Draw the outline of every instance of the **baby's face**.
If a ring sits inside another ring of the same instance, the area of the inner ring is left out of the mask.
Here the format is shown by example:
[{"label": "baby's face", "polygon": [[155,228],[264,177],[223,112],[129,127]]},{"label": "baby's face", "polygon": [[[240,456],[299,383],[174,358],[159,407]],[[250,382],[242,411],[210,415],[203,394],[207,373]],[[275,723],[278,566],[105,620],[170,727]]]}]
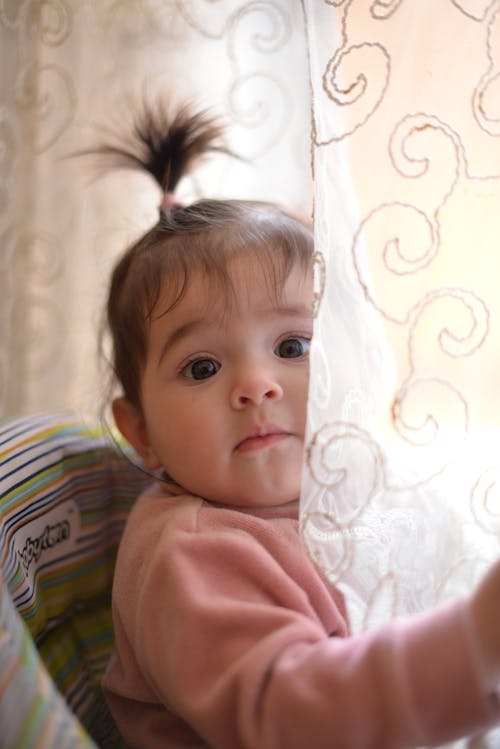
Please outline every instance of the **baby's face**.
[{"label": "baby's face", "polygon": [[[200,276],[194,275],[183,300],[170,311],[153,319],[148,344],[148,353],[141,389],[145,431],[149,447],[147,461],[150,468],[163,467],[172,478],[189,492],[220,503],[244,506],[261,506],[282,504],[299,498],[308,383],[308,351],[312,333],[312,282],[299,267],[292,271],[278,300],[272,298],[259,264],[241,258],[232,262],[230,268],[236,302],[216,298]],[[168,309],[169,300],[164,298],[158,308]]]}]

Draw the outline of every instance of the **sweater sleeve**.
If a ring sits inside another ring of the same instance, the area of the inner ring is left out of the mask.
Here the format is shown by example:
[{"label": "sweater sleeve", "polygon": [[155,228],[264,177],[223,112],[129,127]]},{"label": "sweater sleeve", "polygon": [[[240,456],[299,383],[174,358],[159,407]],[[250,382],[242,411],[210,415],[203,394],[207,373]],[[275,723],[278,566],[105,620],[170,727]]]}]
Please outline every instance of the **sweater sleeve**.
[{"label": "sweater sleeve", "polygon": [[330,637],[312,610],[306,594],[269,551],[250,534],[232,529],[174,528],[163,533],[141,568],[129,576],[125,592],[116,591],[116,613],[145,682],[151,687],[159,702],[183,719],[213,749],[332,749],[393,749],[437,745],[484,728],[499,719],[498,705],[481,689],[464,602],[458,602],[406,622],[395,622],[360,637]]}]

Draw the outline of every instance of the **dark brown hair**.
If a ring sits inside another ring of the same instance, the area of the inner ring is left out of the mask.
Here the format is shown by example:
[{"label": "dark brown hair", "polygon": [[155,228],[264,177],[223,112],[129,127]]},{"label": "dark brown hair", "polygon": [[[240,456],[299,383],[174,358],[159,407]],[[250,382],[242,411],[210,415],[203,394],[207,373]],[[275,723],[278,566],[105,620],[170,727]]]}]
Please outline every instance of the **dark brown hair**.
[{"label": "dark brown hair", "polygon": [[[154,316],[164,314],[182,299],[193,273],[202,273],[217,291],[231,292],[231,280],[227,265],[234,255],[249,254],[263,269],[271,291],[278,294],[292,268],[299,264],[306,273],[311,269],[313,242],[311,230],[306,224],[269,203],[237,200],[202,200],[187,206],[161,209],[158,223],[128,249],[116,265],[111,277],[107,305],[107,323],[111,336],[111,363],[114,374],[129,401],[140,408],[140,378],[146,360],[149,324]],[[224,150],[218,143],[222,130],[204,114],[190,114],[187,108],[183,108],[170,121],[162,112],[154,116],[147,114],[135,129],[136,149],[105,145],[99,152],[113,155],[121,163],[142,167],[152,174],[165,192],[173,192],[180,178],[185,175],[195,159],[210,150]],[[160,295],[166,288],[170,302],[168,309],[157,310]]]}]

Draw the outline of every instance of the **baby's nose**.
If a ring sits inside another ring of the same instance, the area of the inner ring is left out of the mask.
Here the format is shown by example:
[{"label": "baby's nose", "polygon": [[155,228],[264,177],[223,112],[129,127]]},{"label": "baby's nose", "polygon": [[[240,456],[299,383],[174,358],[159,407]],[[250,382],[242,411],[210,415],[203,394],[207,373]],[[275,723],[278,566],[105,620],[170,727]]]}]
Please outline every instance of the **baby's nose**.
[{"label": "baby's nose", "polygon": [[260,406],[264,402],[270,400],[279,400],[283,395],[283,391],[281,386],[276,379],[262,372],[255,372],[238,379],[231,393],[231,404],[233,408],[240,409],[250,405]]}]

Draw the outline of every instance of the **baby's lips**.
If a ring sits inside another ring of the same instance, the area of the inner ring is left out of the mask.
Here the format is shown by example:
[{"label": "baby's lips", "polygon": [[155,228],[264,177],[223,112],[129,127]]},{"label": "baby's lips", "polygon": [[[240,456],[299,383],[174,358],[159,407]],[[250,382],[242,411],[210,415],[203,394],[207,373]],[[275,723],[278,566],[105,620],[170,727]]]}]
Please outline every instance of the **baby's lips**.
[{"label": "baby's lips", "polygon": [[254,429],[236,445],[236,450],[244,452],[263,448],[276,443],[290,436],[289,432],[281,427],[274,425],[261,425]]}]

